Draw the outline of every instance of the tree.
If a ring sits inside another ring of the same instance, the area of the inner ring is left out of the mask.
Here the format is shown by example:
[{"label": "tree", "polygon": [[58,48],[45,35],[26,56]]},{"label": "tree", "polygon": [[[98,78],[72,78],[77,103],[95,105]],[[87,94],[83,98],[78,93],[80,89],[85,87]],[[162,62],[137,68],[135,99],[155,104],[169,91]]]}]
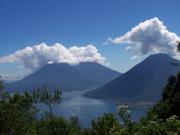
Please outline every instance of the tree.
[{"label": "tree", "polygon": [[146,121],[142,123],[141,122],[136,124],[138,124],[138,130],[136,131],[136,135],[169,135],[166,127],[164,122],[162,121],[157,120],[153,121],[154,120],[150,120]]},{"label": "tree", "polygon": [[10,95],[7,93],[3,93],[0,97],[0,134],[9,134],[10,132],[15,134],[22,135],[26,134],[31,128],[32,126],[31,111],[32,99],[30,94],[28,93],[20,94],[16,93],[12,95]]},{"label": "tree", "polygon": [[173,88],[176,81],[176,77],[174,76],[170,76],[168,79],[168,83],[167,84],[163,90],[162,97],[162,101],[164,101],[168,99],[169,98],[171,97],[169,96],[173,96],[171,94],[173,93],[171,93]]},{"label": "tree", "polygon": [[169,77],[168,82],[163,91],[162,98],[153,108],[150,112],[158,116],[158,118],[160,118],[165,119],[170,117],[174,115],[178,116],[179,118],[180,116],[180,73],[178,73],[176,77],[174,76]]},{"label": "tree", "polygon": [[0,78],[0,92],[4,87],[4,85],[2,80],[1,79],[1,75]]},{"label": "tree", "polygon": [[179,53],[180,49],[180,41],[177,41],[177,50]]},{"label": "tree", "polygon": [[[57,104],[55,103],[60,103],[60,95],[61,95],[60,91],[56,90],[55,91],[51,91],[48,89],[40,91],[40,89],[38,89],[32,92],[27,92],[19,94],[20,93],[15,93],[10,95],[8,92],[5,92],[0,95],[0,134],[3,135],[11,134],[20,135],[36,135],[41,131],[38,131],[42,128],[39,126],[45,127],[41,125],[42,122],[46,124],[48,123],[50,124],[54,123],[54,124],[58,123],[60,124],[61,122],[65,124],[65,128],[68,128],[68,125],[66,125],[66,121],[61,119],[55,118],[49,117],[51,118],[46,118],[43,120],[37,118],[38,110],[38,108],[36,108],[36,104],[43,103],[41,102],[48,104],[51,108],[52,110],[52,105]],[[61,127],[61,125],[57,125],[56,127]],[[41,134],[45,134],[45,131],[44,133]],[[49,134],[47,135],[52,135],[50,134]]]},{"label": "tree", "polygon": [[50,118],[40,121],[39,123],[40,127],[38,133],[38,135],[69,135],[69,126],[68,122],[63,119],[64,118],[52,117],[54,118]]},{"label": "tree", "polygon": [[40,101],[41,103],[45,103],[48,107],[50,112],[50,116],[52,119],[53,115],[53,107],[52,109],[53,105],[58,104],[60,104],[61,99],[61,95],[62,95],[61,91],[57,90],[51,91],[47,88],[42,88],[44,89],[40,90],[40,94],[41,96]]},{"label": "tree", "polygon": [[122,119],[124,124],[127,125],[132,122],[131,119],[130,111],[128,110],[128,106],[126,106],[122,105],[124,106],[119,106],[118,110],[119,108],[119,115],[121,119]]},{"label": "tree", "polygon": [[74,116],[70,118],[69,129],[70,134],[77,135],[79,135],[81,132],[81,128],[80,123],[78,117],[74,117]]},{"label": "tree", "polygon": [[119,130],[120,129],[120,125],[118,121],[113,114],[105,114],[101,117],[100,117],[96,120],[92,120],[92,126],[94,134],[99,135],[107,135],[111,134],[108,132],[112,132],[111,133]]}]

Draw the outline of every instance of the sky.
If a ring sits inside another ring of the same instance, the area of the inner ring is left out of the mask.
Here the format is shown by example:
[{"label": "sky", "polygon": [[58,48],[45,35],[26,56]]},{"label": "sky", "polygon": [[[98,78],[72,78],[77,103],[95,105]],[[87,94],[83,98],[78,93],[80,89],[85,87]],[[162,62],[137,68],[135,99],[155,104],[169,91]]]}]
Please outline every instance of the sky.
[{"label": "sky", "polygon": [[[141,61],[150,54],[157,53],[167,53],[174,57],[178,56],[174,52],[174,42],[179,38],[180,32],[180,20],[179,16],[180,10],[179,6],[180,2],[179,0],[0,0],[0,74],[6,79],[17,79],[36,70],[47,63],[58,62],[66,62],[72,64],[77,64],[84,61],[94,61],[105,65],[120,72],[125,72]],[[149,46],[146,45],[150,42]]]}]

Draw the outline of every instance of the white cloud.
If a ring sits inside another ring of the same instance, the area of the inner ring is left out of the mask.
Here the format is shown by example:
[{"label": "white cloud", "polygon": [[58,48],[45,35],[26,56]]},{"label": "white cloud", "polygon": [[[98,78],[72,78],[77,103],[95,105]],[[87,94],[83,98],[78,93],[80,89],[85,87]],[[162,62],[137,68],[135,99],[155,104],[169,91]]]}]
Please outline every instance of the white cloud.
[{"label": "white cloud", "polygon": [[7,56],[1,57],[0,58],[0,62],[1,64],[6,63],[11,63],[18,62],[22,63],[24,67],[33,71],[45,65],[45,64],[60,63],[67,63],[71,65],[75,65],[80,63],[81,62],[94,62],[98,63],[103,64],[105,60],[105,58],[101,56],[96,47],[92,45],[88,45],[84,47],[79,47],[75,46],[68,48],[67,48],[61,44],[57,43],[51,46],[47,46],[45,43],[41,43],[43,44],[36,45],[32,47],[27,47],[14,53]]},{"label": "white cloud", "polygon": [[116,39],[107,39],[111,42],[115,44],[119,44],[126,43],[130,45],[127,48],[126,46],[126,50],[131,51],[135,54],[136,58],[137,57],[141,55],[152,54],[160,53],[164,53],[168,54],[173,57],[179,57],[177,52],[176,49],[176,41],[180,39],[180,37],[176,34],[172,32],[168,31],[168,30],[161,20],[155,17],[155,18],[150,19],[138,24],[138,25],[133,28],[125,34],[123,36],[115,38]]}]

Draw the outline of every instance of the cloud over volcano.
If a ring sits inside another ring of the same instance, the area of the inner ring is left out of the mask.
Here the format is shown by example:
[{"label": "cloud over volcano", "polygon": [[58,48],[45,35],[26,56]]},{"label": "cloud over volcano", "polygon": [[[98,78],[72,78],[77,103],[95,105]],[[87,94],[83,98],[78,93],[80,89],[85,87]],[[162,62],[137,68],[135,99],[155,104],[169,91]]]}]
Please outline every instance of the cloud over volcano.
[{"label": "cloud over volcano", "polygon": [[142,55],[149,54],[164,53],[168,54],[173,57],[179,57],[177,53],[176,46],[177,48],[176,43],[180,38],[178,35],[174,33],[169,31],[163,23],[164,22],[160,21],[157,17],[150,19],[140,23],[122,36],[112,39],[110,37],[109,41],[115,44],[120,44],[127,43],[128,45],[126,48],[126,50],[133,52],[136,56],[140,56]]},{"label": "cloud over volcano", "polygon": [[33,71],[41,67],[46,64],[57,63],[67,63],[71,65],[75,65],[80,63],[81,62],[94,62],[98,63],[103,64],[105,60],[105,57],[102,57],[100,53],[98,51],[96,47],[92,45],[88,45],[83,47],[74,46],[69,48],[66,48],[64,45],[57,43],[51,46],[46,45],[45,43],[41,43],[41,44],[30,47],[27,47],[21,50],[19,50],[15,52],[12,54],[6,56],[0,57],[0,62],[1,64],[5,63],[9,63],[20,62],[24,67]]}]

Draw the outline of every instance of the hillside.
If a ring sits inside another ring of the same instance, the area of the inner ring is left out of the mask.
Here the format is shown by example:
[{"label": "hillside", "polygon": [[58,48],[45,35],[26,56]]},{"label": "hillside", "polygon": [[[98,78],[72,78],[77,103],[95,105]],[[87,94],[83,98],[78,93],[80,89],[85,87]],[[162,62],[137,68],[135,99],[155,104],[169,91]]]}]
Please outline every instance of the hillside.
[{"label": "hillside", "polygon": [[37,71],[21,80],[11,83],[7,83],[5,86],[6,89],[12,92],[16,91],[21,92],[25,90],[31,90],[34,88],[40,87],[47,86],[51,89],[55,89],[57,88],[66,91],[81,90],[94,88],[98,86],[102,85],[120,76],[120,73],[119,73],[104,66],[96,63],[83,62],[85,63],[81,63],[78,65],[72,66],[68,64],[60,63],[62,64],[48,64],[43,67]]},{"label": "hillside", "polygon": [[86,93],[85,96],[89,97],[98,98],[107,98],[114,99],[127,100],[125,101],[132,100],[149,100],[147,101],[154,100],[152,101],[157,100],[161,97],[162,89],[165,85],[169,76],[173,74],[176,74],[180,69],[178,65],[179,63],[180,65],[180,61],[173,59],[169,56],[165,54],[155,54],[157,55],[152,55],[147,58],[143,61],[137,65],[121,76],[112,81],[107,84],[92,91]]}]

